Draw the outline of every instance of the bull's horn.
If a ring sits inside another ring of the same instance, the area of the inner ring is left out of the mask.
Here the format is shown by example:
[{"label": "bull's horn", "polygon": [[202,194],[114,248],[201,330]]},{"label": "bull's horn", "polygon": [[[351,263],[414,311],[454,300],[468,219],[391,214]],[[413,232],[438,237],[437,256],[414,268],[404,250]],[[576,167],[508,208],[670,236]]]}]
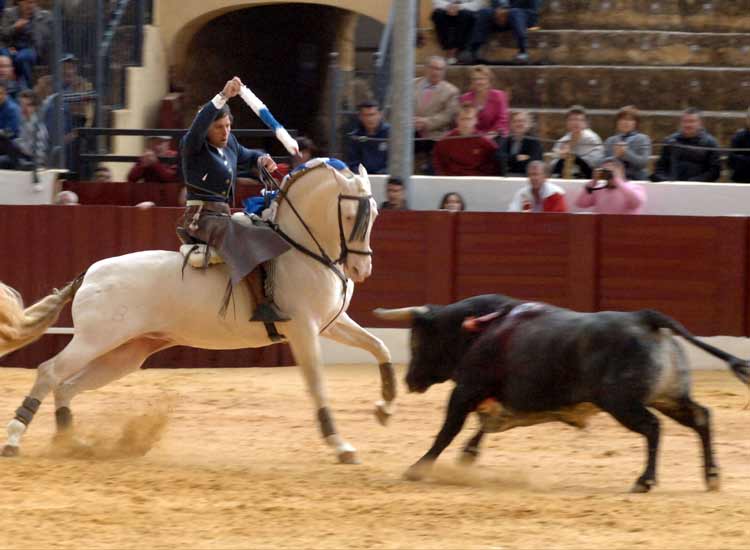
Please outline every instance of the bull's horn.
[{"label": "bull's horn", "polygon": [[414,306],[405,308],[391,309],[378,308],[372,311],[376,316],[382,319],[392,321],[411,321],[414,317],[427,314],[429,310],[427,306]]}]

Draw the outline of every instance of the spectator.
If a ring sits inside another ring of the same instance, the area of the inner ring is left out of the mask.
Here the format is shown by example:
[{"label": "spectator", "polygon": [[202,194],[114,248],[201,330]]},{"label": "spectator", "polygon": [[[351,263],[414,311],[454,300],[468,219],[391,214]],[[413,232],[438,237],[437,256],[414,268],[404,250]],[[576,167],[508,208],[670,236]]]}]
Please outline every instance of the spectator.
[{"label": "spectator", "polygon": [[21,112],[17,103],[8,95],[7,90],[4,84],[0,83],[0,132],[4,137],[12,140],[17,136],[20,128],[21,120]]},{"label": "spectator", "polygon": [[57,194],[55,199],[54,204],[61,205],[67,205],[72,206],[79,205],[79,199],[78,195],[74,192],[69,190],[63,190]]},{"label": "spectator", "polygon": [[470,38],[477,14],[484,4],[483,0],[433,0],[433,9],[432,18],[439,43],[445,52],[448,64],[455,64],[458,53],[466,48]]},{"label": "spectator", "polygon": [[439,206],[439,210],[446,210],[455,212],[462,211],[466,210],[465,202],[463,198],[459,193],[455,192],[449,192],[444,195],[441,200]]},{"label": "spectator", "polygon": [[566,114],[566,125],[567,133],[557,141],[553,149],[554,158],[552,174],[568,179],[573,178],[582,178],[587,179],[592,176],[592,168],[598,164],[603,157],[603,151],[602,140],[596,133],[589,129],[586,111],[581,105],[573,105]]},{"label": "spectator", "polygon": [[16,100],[21,88],[15,76],[15,72],[11,58],[9,56],[0,54],[0,82],[6,86],[6,89],[9,96]]},{"label": "spectator", "polygon": [[586,208],[593,207],[594,212],[600,214],[639,214],[646,201],[646,192],[642,185],[626,181],[623,161],[614,157],[606,157],[595,172],[592,180],[582,188],[576,200],[575,205],[580,208]]},{"label": "spectator", "polygon": [[390,177],[387,182],[386,187],[386,196],[387,200],[382,203],[380,207],[381,210],[408,210],[404,183],[402,179],[397,177]]},{"label": "spectator", "polygon": [[43,167],[47,165],[47,157],[49,138],[46,126],[37,113],[40,102],[32,90],[24,90],[19,94],[19,98],[22,120],[19,137],[14,140],[19,152],[17,169],[29,169],[37,167]]},{"label": "spectator", "polygon": [[99,183],[106,182],[112,182],[113,180],[111,171],[109,167],[102,165],[98,165],[94,171],[94,176],[93,174],[94,181]]},{"label": "spectator", "polygon": [[[79,74],[79,61],[74,55],[68,54],[63,59],[63,90],[66,96],[66,101],[70,106],[74,128],[91,126],[94,118],[94,104],[93,97],[75,97],[79,94],[87,94],[92,92],[93,86],[90,82]],[[72,93],[73,97],[69,97]]]},{"label": "spectator", "polygon": [[546,167],[541,160],[533,160],[527,164],[527,173],[529,185],[518,190],[514,196],[508,208],[508,212],[567,212],[568,208],[565,198],[565,191],[559,186],[547,181]]},{"label": "spectator", "polygon": [[300,165],[302,165],[313,158],[319,156],[318,148],[312,140],[304,136],[301,136],[296,139],[299,149],[299,155],[291,157],[291,163],[279,163],[277,166],[277,172],[279,176],[284,177]]},{"label": "spectator", "polygon": [[17,6],[9,7],[4,10],[0,31],[5,48],[2,53],[10,55],[13,60],[16,72],[23,87],[28,88],[33,87],[33,66],[41,59],[45,57],[51,33],[51,15],[49,11],[38,8],[36,0],[18,0]]},{"label": "spectator", "polygon": [[470,70],[471,90],[460,97],[461,104],[470,103],[476,107],[478,114],[477,131],[488,134],[492,137],[498,134],[506,137],[509,128],[508,119],[508,99],[504,91],[491,88],[491,72],[484,66],[475,66]]},{"label": "spectator", "polygon": [[128,175],[128,181],[132,183],[139,182],[145,182],[164,183],[177,181],[177,168],[176,164],[165,164],[161,159],[165,157],[172,158],[176,158],[177,152],[170,149],[170,142],[171,138],[168,136],[155,136],[148,139],[148,147],[141,157],[131,169]]},{"label": "spectator", "polygon": [[648,175],[646,169],[652,150],[650,137],[638,131],[640,116],[638,109],[631,104],[620,109],[616,117],[616,125],[617,133],[605,140],[605,156],[619,158],[625,166],[625,175],[628,180],[648,180]]},{"label": "spectator", "polygon": [[530,162],[543,160],[544,151],[541,143],[538,138],[530,134],[532,123],[531,114],[527,111],[515,111],[511,117],[511,133],[507,138],[497,138],[498,144],[497,159],[501,176],[523,176],[527,174],[527,167]]},{"label": "spectator", "polygon": [[721,169],[720,158],[717,140],[703,128],[701,112],[695,108],[688,108],[683,113],[680,120],[681,129],[666,139],[651,179],[656,182],[665,181],[692,181],[713,182],[718,180]]},{"label": "spectator", "polygon": [[516,41],[519,50],[514,59],[515,63],[524,64],[529,62],[527,50],[527,29],[536,26],[538,21],[540,0],[490,0],[490,7],[482,9],[478,12],[470,43],[471,63],[479,63],[478,54],[479,50],[487,41],[491,32],[511,30]]},{"label": "spectator", "polygon": [[464,105],[457,115],[457,128],[450,132],[435,145],[433,156],[433,166],[437,175],[446,176],[491,176],[497,174],[497,166],[495,160],[497,144],[488,137],[478,134],[476,129],[477,119],[476,109],[470,105]]},{"label": "spectator", "polygon": [[[730,152],[728,161],[729,166],[732,170],[732,181],[739,183],[750,183],[750,150],[736,151]],[[747,112],[746,127],[735,134],[732,139],[731,144],[731,148],[736,149],[750,149],[750,148],[750,107]]]},{"label": "spectator", "polygon": [[391,127],[382,119],[382,114],[377,103],[371,100],[367,100],[358,105],[358,114],[359,122],[357,128],[349,134],[348,158],[348,165],[356,174],[359,164],[363,165],[369,174],[383,174],[387,172],[388,158],[388,141]]}]

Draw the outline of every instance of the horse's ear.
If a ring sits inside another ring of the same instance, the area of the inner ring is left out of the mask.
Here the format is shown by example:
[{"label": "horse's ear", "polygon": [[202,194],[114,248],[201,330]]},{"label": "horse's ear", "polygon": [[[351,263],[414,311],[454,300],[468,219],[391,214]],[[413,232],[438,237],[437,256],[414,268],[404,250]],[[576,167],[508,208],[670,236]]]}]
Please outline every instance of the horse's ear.
[{"label": "horse's ear", "polygon": [[340,186],[347,186],[348,182],[348,180],[346,176],[345,176],[336,169],[332,167],[329,167],[333,173],[335,178],[337,182]]},{"label": "horse's ear", "polygon": [[366,168],[360,163],[358,167],[358,172],[360,177],[365,178],[369,177],[368,176],[368,174]]}]

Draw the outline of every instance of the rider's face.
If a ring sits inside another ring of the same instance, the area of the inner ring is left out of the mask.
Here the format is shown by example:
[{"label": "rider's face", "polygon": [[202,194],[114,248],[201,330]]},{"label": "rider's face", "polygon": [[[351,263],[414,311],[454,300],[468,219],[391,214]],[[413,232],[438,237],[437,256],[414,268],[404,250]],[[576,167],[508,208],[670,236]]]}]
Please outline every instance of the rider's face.
[{"label": "rider's face", "polygon": [[209,129],[207,136],[208,141],[212,146],[221,148],[226,147],[231,130],[231,120],[229,116],[226,116],[219,119],[215,120]]}]

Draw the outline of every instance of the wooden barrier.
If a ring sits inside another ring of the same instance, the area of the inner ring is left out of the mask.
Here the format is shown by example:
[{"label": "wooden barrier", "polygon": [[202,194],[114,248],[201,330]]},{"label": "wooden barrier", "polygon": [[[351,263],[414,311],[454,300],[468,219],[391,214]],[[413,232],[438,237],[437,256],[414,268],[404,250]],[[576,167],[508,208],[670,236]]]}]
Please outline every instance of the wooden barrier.
[{"label": "wooden barrier", "polygon": [[[381,321],[370,314],[373,308],[446,303],[475,294],[498,292],[530,300],[541,300],[583,311],[607,309],[630,310],[653,307],[673,316],[699,335],[750,335],[750,299],[747,264],[750,253],[750,223],[743,217],[612,216],[593,215],[420,212],[382,212],[373,228],[373,275],[357,289],[348,313],[358,322],[369,327],[405,326]],[[64,284],[99,259],[145,249],[176,249],[175,223],[183,210],[176,208],[141,209],[107,206],[0,206],[0,280],[18,289],[28,304]],[[148,361],[150,366],[268,366],[293,363],[288,348],[282,345],[259,350],[213,351],[179,348],[163,351]],[[50,334],[32,346],[2,359],[4,365],[33,367],[60,350],[70,337]],[[67,307],[57,326],[71,327],[70,313]]]}]

